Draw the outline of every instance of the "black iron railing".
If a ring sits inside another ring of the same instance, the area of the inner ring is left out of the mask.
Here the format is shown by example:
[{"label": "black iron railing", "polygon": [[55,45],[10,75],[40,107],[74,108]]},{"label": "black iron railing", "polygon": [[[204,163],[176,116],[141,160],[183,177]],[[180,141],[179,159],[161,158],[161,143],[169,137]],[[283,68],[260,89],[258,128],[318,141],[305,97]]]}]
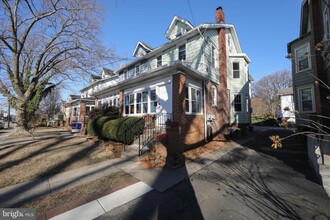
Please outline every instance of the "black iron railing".
[{"label": "black iron railing", "polygon": [[[143,132],[140,134],[138,134],[137,137],[134,137],[134,140],[139,139],[138,143],[139,147],[139,156],[141,156],[145,151],[151,147],[154,141],[155,134],[162,134],[166,133],[166,124],[168,121],[172,121],[172,113],[159,113],[161,114],[149,115],[145,115],[143,118],[145,122]],[[130,130],[137,130],[135,129],[128,129],[127,131],[127,135],[137,135],[131,133]]]},{"label": "black iron railing", "polygon": [[[166,124],[168,121],[172,121],[172,113],[162,113],[158,114],[152,115],[147,115],[143,116],[144,122],[144,127],[140,129],[136,127],[141,125],[140,121],[139,123],[138,121],[129,127],[125,128],[124,149],[125,151],[127,147],[127,146],[132,144],[133,143],[138,139],[139,151],[139,156],[141,156],[145,151],[151,147],[154,141],[154,138],[155,134],[162,134],[166,133]],[[137,131],[141,131],[142,129],[142,132],[135,132]]]}]

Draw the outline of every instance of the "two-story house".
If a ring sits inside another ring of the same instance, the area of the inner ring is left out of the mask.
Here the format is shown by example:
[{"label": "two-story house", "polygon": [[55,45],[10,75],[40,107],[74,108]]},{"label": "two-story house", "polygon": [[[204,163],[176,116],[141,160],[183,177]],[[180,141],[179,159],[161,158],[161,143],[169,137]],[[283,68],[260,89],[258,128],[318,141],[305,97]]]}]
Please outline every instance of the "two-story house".
[{"label": "two-story house", "polygon": [[288,56],[292,61],[292,75],[294,95],[297,117],[297,124],[300,130],[309,130],[312,128],[315,132],[319,129],[326,128],[322,126],[311,126],[311,120],[317,122],[313,125],[324,125],[329,126],[330,109],[329,105],[330,101],[329,97],[330,93],[330,57],[329,53],[330,47],[330,17],[329,6],[330,4],[328,0],[302,0],[300,31],[299,37],[288,44]]},{"label": "two-story house", "polygon": [[[250,83],[251,79],[248,67],[250,60],[246,54],[242,52],[234,26],[225,23],[224,14],[220,6],[216,11],[216,23],[205,23],[195,27],[187,20],[177,16],[174,17],[165,34],[168,42],[156,48],[139,41],[136,46],[133,53],[136,59],[115,71],[111,77],[97,81],[80,91],[83,93],[87,91],[90,96],[95,98],[95,106],[109,105],[118,106],[122,116],[141,117],[148,114],[155,115],[165,114],[168,119],[177,124],[178,142],[189,146],[204,141],[207,137],[207,128],[212,128],[212,137],[221,138],[228,134],[230,126],[238,126],[246,131],[250,121],[250,108],[251,88]],[[105,80],[109,80],[106,85]]]}]

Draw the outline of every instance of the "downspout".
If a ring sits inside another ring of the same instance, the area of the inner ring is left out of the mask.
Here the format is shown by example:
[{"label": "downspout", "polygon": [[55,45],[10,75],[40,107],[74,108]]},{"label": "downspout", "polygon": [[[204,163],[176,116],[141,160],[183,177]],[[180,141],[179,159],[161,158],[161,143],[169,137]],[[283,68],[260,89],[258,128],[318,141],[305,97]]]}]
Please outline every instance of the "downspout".
[{"label": "downspout", "polygon": [[204,106],[203,110],[204,108],[204,138],[206,143],[208,142],[207,137],[207,116],[206,111],[207,113],[206,108],[206,80],[203,81],[204,86],[204,90],[203,95],[204,101],[203,101]]}]

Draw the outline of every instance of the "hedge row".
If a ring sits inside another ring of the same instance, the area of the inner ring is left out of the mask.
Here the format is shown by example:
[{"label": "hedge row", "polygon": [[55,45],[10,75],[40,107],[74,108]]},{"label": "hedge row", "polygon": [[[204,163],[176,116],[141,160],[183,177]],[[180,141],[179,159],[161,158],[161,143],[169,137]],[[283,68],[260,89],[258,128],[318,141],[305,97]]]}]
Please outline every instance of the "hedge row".
[{"label": "hedge row", "polygon": [[118,118],[116,117],[107,116],[103,116],[101,117],[97,117],[93,119],[88,121],[87,128],[87,133],[92,136],[96,136],[101,137],[101,131],[104,123],[112,119]]},{"label": "hedge row", "polygon": [[145,122],[142,118],[124,117],[114,119],[108,116],[96,118],[88,123],[87,130],[89,134],[93,136],[97,136],[102,139],[107,139],[128,144],[129,144],[133,141],[135,136],[143,132]]}]

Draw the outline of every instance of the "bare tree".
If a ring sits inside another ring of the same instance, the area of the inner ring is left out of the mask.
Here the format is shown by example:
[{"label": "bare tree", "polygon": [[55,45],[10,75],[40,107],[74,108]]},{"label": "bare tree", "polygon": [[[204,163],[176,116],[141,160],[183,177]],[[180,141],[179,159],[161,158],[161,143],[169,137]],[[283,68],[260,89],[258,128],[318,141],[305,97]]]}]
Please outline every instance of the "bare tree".
[{"label": "bare tree", "polygon": [[99,16],[102,12],[99,1],[95,0],[1,0],[0,21],[0,93],[7,97],[11,104],[16,110],[17,131],[25,131],[29,129],[28,124],[29,120],[38,108],[41,100],[55,87],[68,79],[75,80],[79,79],[104,64],[104,62],[110,63],[115,59],[114,52],[103,47],[97,37],[99,30]]},{"label": "bare tree", "polygon": [[265,103],[267,107],[266,111],[270,114],[274,114],[276,110],[279,110],[280,106],[280,102],[279,98],[277,94],[279,89],[287,88],[291,87],[292,83],[291,74],[288,70],[282,70],[266,76],[262,78],[258,81],[254,83],[253,82],[252,91],[252,95],[259,98]]},{"label": "bare tree", "polygon": [[55,117],[53,116],[59,113],[61,109],[61,100],[60,89],[58,88],[56,88],[50,92],[40,103],[40,109],[43,113],[47,115],[48,119]]}]

